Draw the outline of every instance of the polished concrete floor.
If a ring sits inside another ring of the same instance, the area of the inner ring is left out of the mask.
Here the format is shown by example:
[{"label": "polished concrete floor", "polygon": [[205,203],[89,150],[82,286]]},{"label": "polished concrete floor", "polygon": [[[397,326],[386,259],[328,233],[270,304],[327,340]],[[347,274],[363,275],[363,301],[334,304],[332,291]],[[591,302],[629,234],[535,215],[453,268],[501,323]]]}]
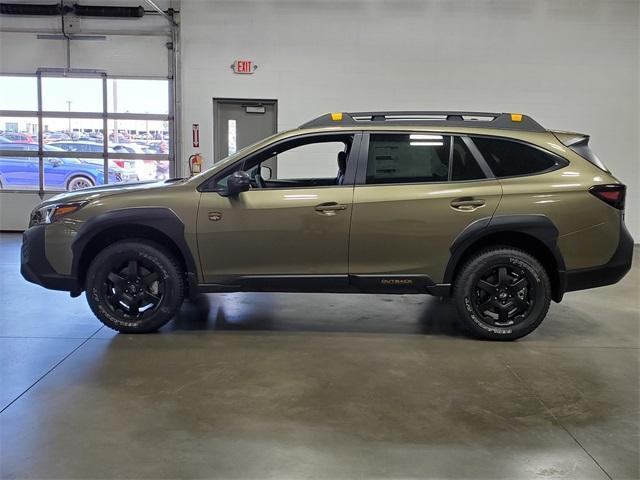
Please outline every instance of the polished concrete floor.
[{"label": "polished concrete floor", "polygon": [[397,296],[268,294],[209,295],[210,312],[186,304],[178,319],[156,334],[138,336],[113,334],[93,317],[84,299],[46,290],[23,281],[18,272],[19,235],[4,234],[0,236],[0,452],[0,478],[328,478],[494,478],[631,479],[639,476],[639,255],[632,271],[620,285],[568,295],[562,305],[553,304],[546,322],[529,337],[512,344],[469,340],[459,332],[451,305],[429,297]]}]

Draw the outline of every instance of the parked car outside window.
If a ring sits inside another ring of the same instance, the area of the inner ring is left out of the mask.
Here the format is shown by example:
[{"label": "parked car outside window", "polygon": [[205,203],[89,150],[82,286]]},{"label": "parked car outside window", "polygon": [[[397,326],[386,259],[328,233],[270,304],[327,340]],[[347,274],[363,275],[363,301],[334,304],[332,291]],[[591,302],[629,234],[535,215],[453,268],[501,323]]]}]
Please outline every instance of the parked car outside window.
[{"label": "parked car outside window", "polygon": [[[44,180],[46,189],[63,190],[75,190],[105,184],[103,166],[84,162],[76,158],[44,157]],[[39,185],[39,160],[37,156],[0,156],[0,189],[37,189]],[[11,143],[0,143],[0,148],[4,150],[27,151],[31,150],[31,145],[27,143],[9,142]],[[109,168],[109,183],[118,183],[123,181],[121,172],[113,168]],[[57,147],[49,145],[43,145],[43,151],[48,152],[60,152],[65,151]]]}]

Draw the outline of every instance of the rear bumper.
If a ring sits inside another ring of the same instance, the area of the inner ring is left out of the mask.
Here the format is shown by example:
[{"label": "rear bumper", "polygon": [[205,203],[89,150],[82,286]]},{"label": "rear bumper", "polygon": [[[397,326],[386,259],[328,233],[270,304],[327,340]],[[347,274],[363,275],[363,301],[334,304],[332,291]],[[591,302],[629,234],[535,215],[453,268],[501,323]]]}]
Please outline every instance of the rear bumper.
[{"label": "rear bumper", "polygon": [[60,274],[55,271],[47,259],[45,252],[45,225],[39,225],[30,228],[23,233],[23,240],[21,250],[21,274],[28,281],[50,289],[74,292],[79,292],[77,281],[75,277]]},{"label": "rear bumper", "polygon": [[631,268],[632,264],[634,244],[633,239],[623,222],[621,222],[619,241],[618,246],[611,259],[605,264],[600,266],[566,271],[566,284],[565,292],[569,292],[614,284],[621,280]]}]

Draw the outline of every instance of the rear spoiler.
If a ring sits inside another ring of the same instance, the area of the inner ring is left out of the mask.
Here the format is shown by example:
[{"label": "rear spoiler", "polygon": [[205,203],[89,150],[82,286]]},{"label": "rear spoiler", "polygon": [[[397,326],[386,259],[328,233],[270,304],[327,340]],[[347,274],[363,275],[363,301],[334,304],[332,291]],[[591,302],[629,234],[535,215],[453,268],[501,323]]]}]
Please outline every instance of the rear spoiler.
[{"label": "rear spoiler", "polygon": [[557,131],[550,131],[562,144],[570,149],[574,152],[602,170],[610,173],[608,169],[592,150],[588,145],[590,137],[589,135],[575,132]]},{"label": "rear spoiler", "polygon": [[551,132],[561,143],[567,147],[578,146],[587,146],[591,135],[576,132],[560,131],[552,131]]}]

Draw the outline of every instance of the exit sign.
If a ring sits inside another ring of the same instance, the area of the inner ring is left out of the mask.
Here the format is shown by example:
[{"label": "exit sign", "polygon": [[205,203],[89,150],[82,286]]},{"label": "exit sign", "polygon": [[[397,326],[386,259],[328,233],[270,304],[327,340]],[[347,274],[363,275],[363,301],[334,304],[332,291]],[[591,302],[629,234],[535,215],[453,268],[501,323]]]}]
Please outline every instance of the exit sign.
[{"label": "exit sign", "polygon": [[233,63],[232,67],[235,73],[240,74],[253,74],[256,67],[251,60],[237,60]]}]

